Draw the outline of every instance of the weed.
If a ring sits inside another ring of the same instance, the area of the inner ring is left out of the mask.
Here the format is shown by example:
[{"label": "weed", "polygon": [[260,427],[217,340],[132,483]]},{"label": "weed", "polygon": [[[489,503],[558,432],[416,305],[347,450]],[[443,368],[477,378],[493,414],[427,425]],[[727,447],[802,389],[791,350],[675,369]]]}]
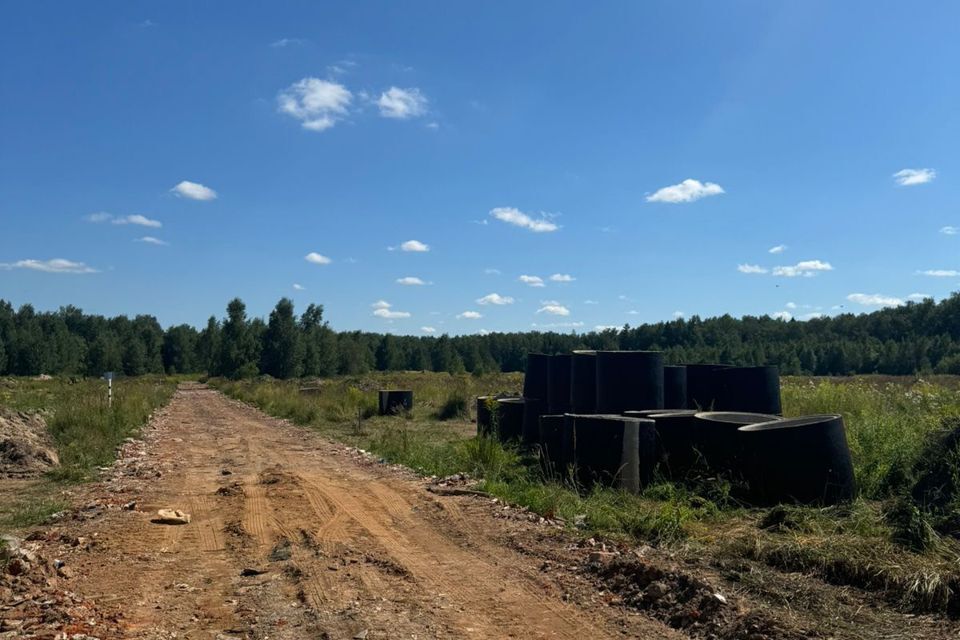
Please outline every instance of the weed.
[{"label": "weed", "polygon": [[891,537],[893,541],[916,551],[922,552],[932,548],[937,542],[939,537],[931,523],[929,515],[910,500],[905,498],[900,498],[891,503],[884,515],[887,522],[891,528]]},{"label": "weed", "polygon": [[461,390],[454,390],[448,397],[435,414],[438,420],[469,419],[470,415],[470,406],[469,401],[465,393]]},{"label": "weed", "polygon": [[63,500],[48,498],[43,498],[38,500],[20,502],[16,504],[0,518],[0,523],[5,527],[20,529],[42,524],[46,522],[55,514],[64,511],[68,506]]},{"label": "weed", "polygon": [[61,389],[53,401],[52,415],[46,422],[57,447],[62,466],[52,474],[60,480],[83,480],[93,468],[111,463],[120,442],[135,433],[155,409],[168,401],[175,386],[160,379],[138,378],[118,381],[114,384],[113,402],[109,406],[101,390],[94,388],[88,383],[67,386]]}]

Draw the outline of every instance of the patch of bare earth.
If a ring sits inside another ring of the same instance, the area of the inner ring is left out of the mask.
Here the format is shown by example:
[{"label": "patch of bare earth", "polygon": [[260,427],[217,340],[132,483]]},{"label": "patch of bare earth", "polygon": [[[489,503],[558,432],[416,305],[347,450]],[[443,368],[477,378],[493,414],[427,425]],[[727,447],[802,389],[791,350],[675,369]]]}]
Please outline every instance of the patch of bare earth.
[{"label": "patch of bare earth", "polygon": [[[733,575],[750,567],[720,569],[706,562],[692,562],[651,549],[633,549],[578,539],[557,524],[481,496],[427,491],[427,483],[408,472],[263,414],[200,385],[184,385],[144,431],[144,440],[124,443],[119,461],[104,479],[83,489],[70,516],[23,541],[17,576],[5,573],[0,590],[0,637],[54,638],[59,632],[105,638],[651,638],[940,637],[948,628],[932,619],[911,618],[883,608],[866,597],[801,576],[776,574],[767,579],[766,591],[745,588]],[[832,636],[807,604],[792,612],[787,586],[796,581],[795,591],[830,600],[830,611],[849,620],[861,620],[879,634],[848,635],[849,625],[837,624]],[[189,525],[161,525],[150,522],[165,507],[190,513]],[[886,635],[898,623],[904,636]]]},{"label": "patch of bare earth", "polygon": [[59,459],[53,442],[48,433],[45,420],[40,414],[14,411],[0,407],[0,478],[26,478],[38,476],[58,465]]}]

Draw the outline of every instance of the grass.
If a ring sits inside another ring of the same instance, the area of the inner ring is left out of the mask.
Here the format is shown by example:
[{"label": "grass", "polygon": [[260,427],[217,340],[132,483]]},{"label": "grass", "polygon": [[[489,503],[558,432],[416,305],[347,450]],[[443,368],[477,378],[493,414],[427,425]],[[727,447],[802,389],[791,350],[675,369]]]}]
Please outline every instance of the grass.
[{"label": "grass", "polygon": [[68,506],[66,502],[60,499],[43,497],[37,500],[21,501],[14,504],[10,510],[4,510],[0,521],[3,525],[14,529],[21,529],[42,524],[48,521],[54,514],[64,511]]},{"label": "grass", "polygon": [[108,406],[102,390],[97,388],[97,383],[88,382],[66,386],[58,395],[48,422],[48,428],[56,443],[61,462],[60,467],[53,474],[63,480],[86,480],[95,468],[112,462],[117,446],[126,438],[135,434],[156,408],[165,404],[172,395],[175,385],[161,378],[144,377],[115,382],[112,406]]},{"label": "grass", "polygon": [[[809,573],[835,584],[850,585],[877,592],[892,603],[913,611],[960,614],[956,593],[960,593],[960,546],[956,539],[927,530],[928,513],[914,502],[902,503],[932,440],[943,428],[944,420],[960,415],[960,386],[956,378],[938,378],[935,382],[906,378],[784,379],[783,402],[785,416],[839,412],[844,418],[861,497],[851,504],[828,508],[786,506],[754,510],[731,499],[729,484],[714,478],[690,485],[658,481],[638,496],[609,489],[579,490],[568,478],[544,477],[537,460],[491,439],[476,436],[473,422],[473,397],[499,393],[518,394],[522,381],[521,375],[454,376],[436,373],[386,373],[318,381],[319,393],[301,394],[299,383],[268,380],[230,382],[215,379],[213,383],[231,396],[252,403],[268,413],[285,418],[428,475],[445,476],[463,471],[481,480],[479,488],[511,504],[523,506],[546,517],[560,518],[582,534],[666,546],[681,556],[709,563],[732,557],[760,562],[776,569]],[[412,412],[396,417],[375,417],[376,390],[383,388],[413,388],[416,403]]]},{"label": "grass", "polygon": [[61,464],[48,473],[46,481],[33,482],[17,495],[0,505],[0,526],[7,528],[21,528],[41,523],[66,505],[55,496],[64,484],[84,481],[91,478],[97,467],[108,465],[113,461],[117,447],[125,438],[135,435],[153,412],[168,401],[176,387],[176,379],[157,376],[114,380],[112,406],[107,406],[106,383],[95,379],[59,378],[44,380],[25,378],[0,378],[0,405],[17,411],[39,411],[45,416],[49,432],[56,446]]}]

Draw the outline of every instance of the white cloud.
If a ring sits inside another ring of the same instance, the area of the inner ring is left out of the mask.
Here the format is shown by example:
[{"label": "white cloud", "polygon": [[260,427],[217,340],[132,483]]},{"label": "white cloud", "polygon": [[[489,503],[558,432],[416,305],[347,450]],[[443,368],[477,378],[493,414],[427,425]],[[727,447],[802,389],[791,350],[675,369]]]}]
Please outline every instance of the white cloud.
[{"label": "white cloud", "polygon": [[685,313],[682,311],[676,310],[678,311],[674,311],[672,315],[675,319],[679,319],[685,317]]},{"label": "white cloud", "polygon": [[852,293],[846,297],[848,301],[865,306],[894,307],[903,305],[904,301],[898,298],[877,294]]},{"label": "white cloud", "polygon": [[789,309],[793,310],[798,308],[797,304],[793,302],[787,302],[785,306],[788,310]]},{"label": "white cloud", "polygon": [[814,277],[818,272],[825,271],[833,271],[832,264],[818,260],[800,261],[797,265],[773,267],[773,276],[790,277]]},{"label": "white cloud", "polygon": [[749,274],[764,274],[768,272],[768,269],[758,265],[744,264],[738,264],[737,270],[742,273]]},{"label": "white cloud", "polygon": [[788,321],[792,319],[792,314],[786,311],[780,311],[771,315],[772,318],[777,320]]},{"label": "white cloud", "polygon": [[295,283],[292,285],[294,290],[300,291],[305,290],[305,287],[297,283]]},{"label": "white cloud", "polygon": [[482,328],[477,331],[478,335],[484,336],[489,335],[491,332],[487,329],[482,329]]},{"label": "white cloud", "polygon": [[485,274],[490,275],[501,275],[502,273],[499,269],[491,268],[486,268],[484,271]]},{"label": "white cloud", "polygon": [[408,276],[407,277],[403,277],[396,280],[398,284],[406,286],[421,286],[429,284],[418,277]]},{"label": "white cloud", "polygon": [[456,316],[456,318],[461,319],[479,319],[483,317],[479,312],[473,311],[464,311]]},{"label": "white cloud", "polygon": [[[417,240],[409,240],[398,246],[400,250],[406,252],[427,252],[430,250],[430,246]],[[397,249],[398,247],[388,247],[388,250],[393,251]]]},{"label": "white cloud", "polygon": [[780,254],[784,252],[788,247],[782,244],[770,248],[767,253],[774,254]]},{"label": "white cloud", "polygon": [[333,261],[328,257],[323,255],[316,252],[310,252],[305,256],[305,260],[313,264],[324,265],[328,265]]},{"label": "white cloud", "polygon": [[425,125],[429,130],[435,131],[439,130],[440,126],[439,122],[435,122],[430,122]]},{"label": "white cloud", "polygon": [[525,275],[521,275],[518,279],[522,282],[532,287],[545,287],[543,279],[537,276]]},{"label": "white cloud", "polygon": [[924,184],[932,181],[936,176],[936,171],[930,168],[912,169],[903,169],[892,175],[898,185],[903,186],[910,186]]},{"label": "white cloud", "polygon": [[960,271],[954,270],[934,269],[930,269],[932,270],[918,271],[919,274],[928,276],[933,277],[955,277],[960,276]]},{"label": "white cloud", "polygon": [[908,295],[906,299],[917,302],[934,297],[929,294],[923,293],[913,293]]},{"label": "white cloud", "polygon": [[939,233],[946,235],[956,235],[960,234],[960,227],[952,226],[947,225],[941,228]]},{"label": "white cloud", "polygon": [[123,217],[117,217],[112,220],[113,224],[121,225],[130,224],[154,228],[158,228],[162,227],[162,223],[157,220],[151,219],[139,214],[133,214]]},{"label": "white cloud", "polygon": [[805,321],[825,317],[825,314],[818,312],[810,312],[799,317],[799,319]]},{"label": "white cloud", "polygon": [[417,87],[404,89],[393,86],[381,94],[376,102],[383,117],[399,119],[407,119],[419,116],[426,113],[428,100]]},{"label": "white cloud", "polygon": [[162,223],[157,220],[151,219],[139,214],[135,214],[124,216],[115,216],[106,212],[98,212],[86,216],[85,220],[92,223],[99,223],[110,222],[117,225],[123,225],[130,224],[154,228],[158,228],[162,227]]},{"label": "white cloud", "polygon": [[26,269],[50,273],[67,273],[80,274],[95,273],[98,271],[82,262],[77,262],[59,258],[47,260],[40,260],[30,259],[22,260],[12,263],[0,263],[0,269]]},{"label": "white cloud", "polygon": [[424,326],[420,328],[422,332],[426,333],[431,334],[436,332],[436,328],[429,326]]},{"label": "white cloud", "polygon": [[636,310],[629,310],[628,312],[627,310],[627,315],[640,315],[640,311]]},{"label": "white cloud", "polygon": [[599,302],[595,300],[585,300],[584,299],[583,304],[588,305],[595,305],[599,304]]},{"label": "white cloud", "polygon": [[572,282],[577,279],[568,274],[564,274],[556,273],[549,277],[550,280],[556,282]]},{"label": "white cloud", "polygon": [[491,293],[476,300],[477,303],[481,305],[496,305],[500,306],[514,304],[514,298],[509,296],[502,296],[496,293]]},{"label": "white cloud", "polygon": [[[342,75],[347,73],[359,64],[356,61],[348,59],[344,59],[326,67],[329,75]],[[361,92],[366,100],[370,98],[365,92]]]},{"label": "white cloud", "polygon": [[165,246],[169,244],[167,242],[155,237],[151,236],[144,236],[140,238],[134,240],[137,242],[139,242],[161,246]]},{"label": "white cloud", "polygon": [[340,120],[348,114],[353,95],[344,85],[338,83],[307,76],[279,93],[277,98],[279,111],[295,118],[300,121],[303,128],[314,131],[323,131],[334,126]]},{"label": "white cloud", "polygon": [[620,327],[615,325],[595,325],[594,330],[598,332],[602,332],[610,330],[619,331]]},{"label": "white cloud", "polygon": [[646,197],[646,202],[681,203],[693,202],[702,198],[726,193],[720,185],[708,182],[704,183],[694,179],[687,179],[678,184],[665,187]]},{"label": "white cloud", "polygon": [[531,327],[542,329],[573,328],[578,328],[583,327],[585,323],[581,321],[577,322],[568,322],[546,323],[531,323]]},{"label": "white cloud", "polygon": [[382,309],[375,309],[372,315],[386,319],[402,319],[411,317],[410,312],[396,311],[380,308]]},{"label": "white cloud", "polygon": [[306,40],[299,38],[282,38],[271,43],[270,46],[274,48],[282,48],[290,46],[297,46],[305,44]]},{"label": "white cloud", "polygon": [[499,220],[535,232],[553,232],[560,228],[552,222],[543,214],[538,220],[513,207],[498,207],[490,210],[490,215]]},{"label": "white cloud", "polygon": [[374,316],[386,319],[399,319],[412,317],[409,312],[399,311],[393,311],[391,304],[383,300],[379,300],[371,305],[374,309],[373,314]]},{"label": "white cloud", "polygon": [[549,304],[545,304],[535,313],[546,313],[552,315],[565,316],[569,316],[570,312],[568,308],[553,301],[546,301],[551,303]]},{"label": "white cloud", "polygon": [[200,201],[208,201],[216,199],[218,195],[216,191],[199,183],[183,180],[170,190],[178,196]]}]

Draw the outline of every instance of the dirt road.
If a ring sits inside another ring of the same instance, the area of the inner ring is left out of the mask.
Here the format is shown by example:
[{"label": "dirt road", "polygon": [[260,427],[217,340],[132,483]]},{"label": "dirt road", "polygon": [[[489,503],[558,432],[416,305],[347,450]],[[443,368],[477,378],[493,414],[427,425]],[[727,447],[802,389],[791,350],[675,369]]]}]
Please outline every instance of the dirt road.
[{"label": "dirt road", "polygon": [[[85,551],[64,552],[70,576],[65,585],[95,611],[93,627],[75,620],[72,628],[103,638],[583,638],[640,637],[653,639],[681,637],[657,621],[610,606],[587,580],[517,543],[517,533],[532,547],[555,536],[555,528],[542,524],[494,517],[488,500],[433,495],[419,479],[258,412],[202,386],[184,386],[146,430],[143,443],[130,443],[113,477],[89,490],[89,515],[77,523],[66,523],[57,534]],[[151,515],[167,506],[189,512],[193,521],[181,527],[151,523]],[[585,558],[583,552],[570,555],[573,565]]]}]

